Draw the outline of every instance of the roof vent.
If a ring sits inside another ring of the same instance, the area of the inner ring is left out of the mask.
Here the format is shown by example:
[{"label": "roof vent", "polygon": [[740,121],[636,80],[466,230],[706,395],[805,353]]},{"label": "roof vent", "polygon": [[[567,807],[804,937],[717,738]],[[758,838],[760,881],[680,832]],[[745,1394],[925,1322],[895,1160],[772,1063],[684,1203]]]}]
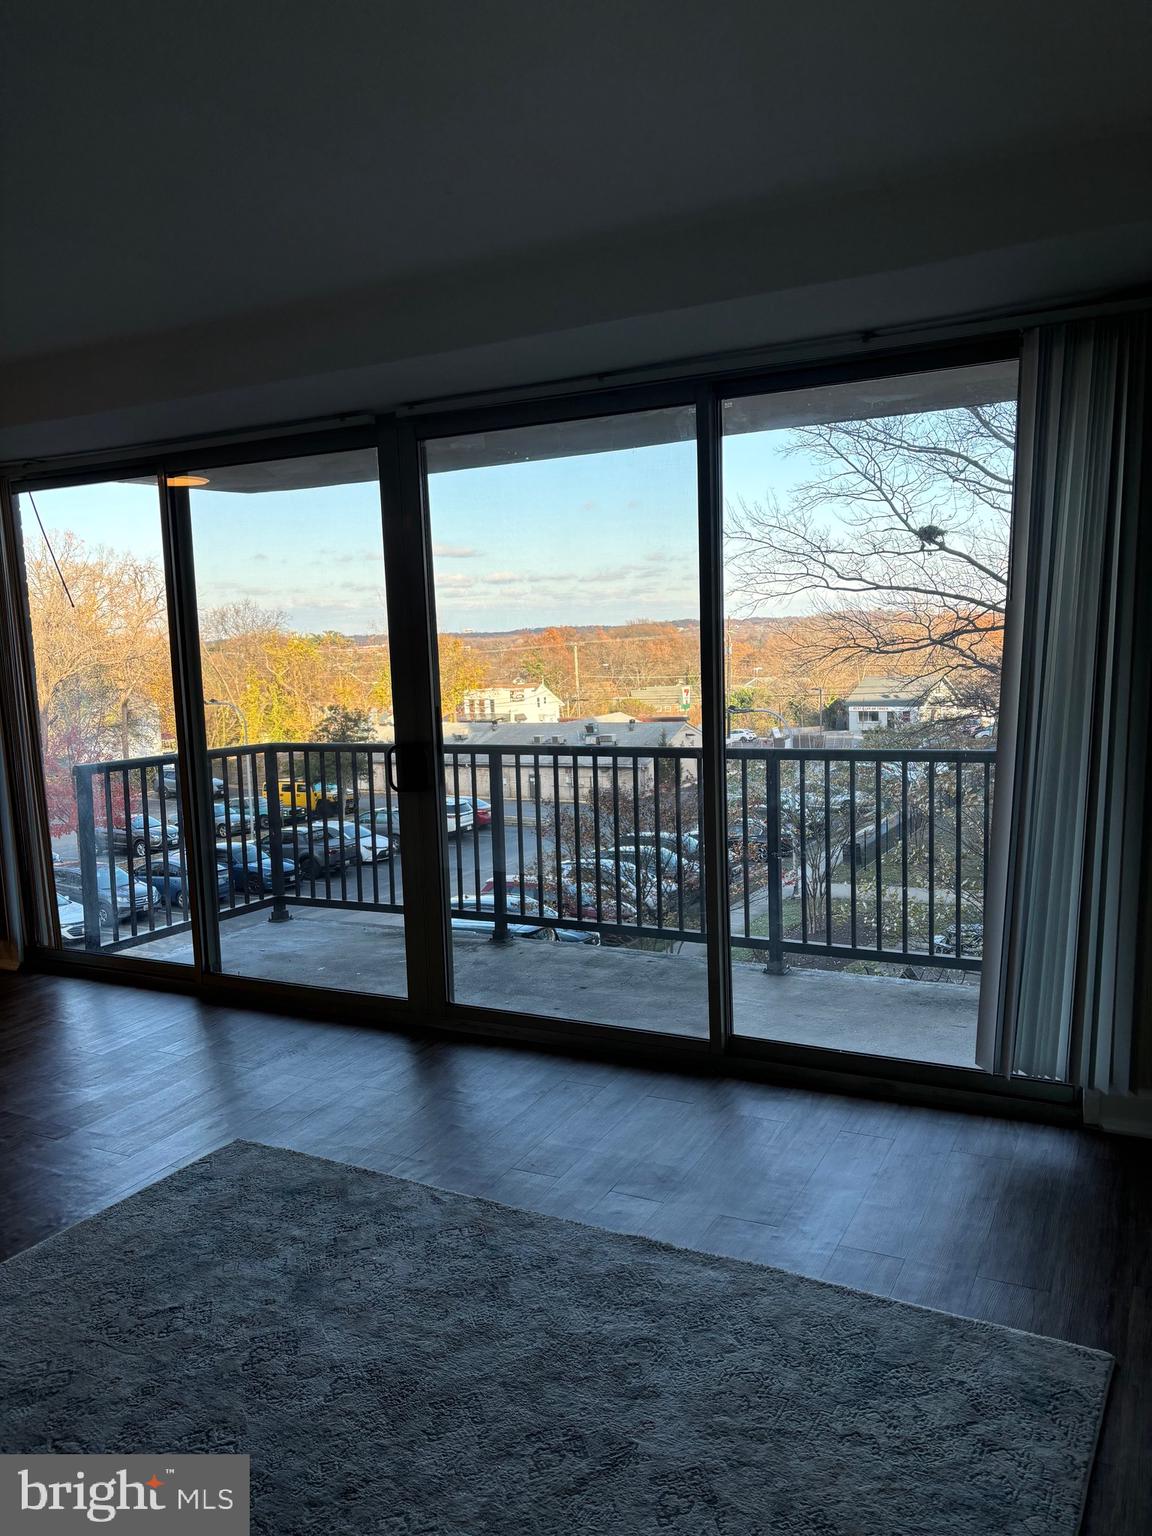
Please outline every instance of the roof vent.
[{"label": "roof vent", "polygon": [[593,721],[587,721],[584,727],[585,733],[588,735],[595,735],[597,731],[597,724]]},{"label": "roof vent", "polygon": [[534,745],[541,745],[544,741],[544,737],[538,734],[533,736],[532,740]]}]

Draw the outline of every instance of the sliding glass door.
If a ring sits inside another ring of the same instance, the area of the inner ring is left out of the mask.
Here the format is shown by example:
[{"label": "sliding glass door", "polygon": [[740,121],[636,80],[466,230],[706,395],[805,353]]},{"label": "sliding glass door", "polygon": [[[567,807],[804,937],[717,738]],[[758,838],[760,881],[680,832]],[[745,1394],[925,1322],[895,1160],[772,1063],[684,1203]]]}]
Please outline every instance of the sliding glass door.
[{"label": "sliding glass door", "polygon": [[164,950],[178,963],[192,961],[188,889],[175,871],[183,869],[186,831],[178,804],[165,792],[179,749],[171,673],[160,490],[154,479],[135,483],[112,481],[23,493],[18,499],[41,752],[43,807],[49,837],[57,942],[66,953],[113,955],[132,962]]},{"label": "sliding glass door", "polygon": [[223,974],[402,998],[407,993],[401,817],[397,790],[389,639],[376,452],[368,449],[206,468],[171,479],[187,497],[199,635],[198,687],[203,737],[198,765],[212,909],[216,917],[215,962]]},{"label": "sliding glass door", "polygon": [[690,406],[429,439],[424,459],[434,567],[441,715],[440,791],[447,852],[445,882],[451,916],[452,996],[471,1006],[702,1038],[709,1033],[707,934],[702,901],[700,627],[695,416]]},{"label": "sliding glass door", "polygon": [[723,482],[725,513],[726,788],[734,1031],[739,1035],[835,1050],[974,1067],[986,925],[999,917],[986,908],[1010,552],[1017,374],[1014,361],[781,393],[743,395],[723,402]]}]

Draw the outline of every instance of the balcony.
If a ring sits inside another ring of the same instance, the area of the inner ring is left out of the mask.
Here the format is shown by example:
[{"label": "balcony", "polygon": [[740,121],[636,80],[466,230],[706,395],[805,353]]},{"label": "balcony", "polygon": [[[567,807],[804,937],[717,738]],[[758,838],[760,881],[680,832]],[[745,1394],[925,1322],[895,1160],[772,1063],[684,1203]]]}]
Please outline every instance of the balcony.
[{"label": "balcony", "polygon": [[[776,750],[750,746],[727,752],[728,896],[735,1029],[752,1037],[959,1065],[973,1066],[994,759],[992,751]],[[707,930],[701,892],[698,749],[608,745],[597,739],[581,745],[444,749],[444,805],[455,990],[461,1001],[507,1011],[698,1035],[707,1029]],[[280,743],[215,751],[209,755],[223,970],[235,974],[386,995],[405,993],[401,825],[391,745]],[[183,885],[184,842],[173,756],[83,766],[75,770],[77,822],[55,838],[58,889],[78,899],[66,928],[76,947],[180,961],[193,953]]]}]

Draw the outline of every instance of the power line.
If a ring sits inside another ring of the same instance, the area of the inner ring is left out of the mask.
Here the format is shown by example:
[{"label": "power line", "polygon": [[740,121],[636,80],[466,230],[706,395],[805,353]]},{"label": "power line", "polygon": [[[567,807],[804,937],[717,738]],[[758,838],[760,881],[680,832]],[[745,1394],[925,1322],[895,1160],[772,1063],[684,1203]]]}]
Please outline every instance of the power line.
[{"label": "power line", "polygon": [[33,497],[29,491],[28,498],[33,510],[43,538],[53,563],[58,578],[71,607],[75,610],[75,604],[46,531]]}]

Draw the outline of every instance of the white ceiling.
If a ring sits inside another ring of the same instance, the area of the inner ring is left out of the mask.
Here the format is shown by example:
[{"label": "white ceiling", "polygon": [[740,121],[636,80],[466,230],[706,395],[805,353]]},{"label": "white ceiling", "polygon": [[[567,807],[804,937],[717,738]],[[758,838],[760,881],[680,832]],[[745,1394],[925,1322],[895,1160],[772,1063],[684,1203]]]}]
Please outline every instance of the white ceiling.
[{"label": "white ceiling", "polygon": [[1151,9],[1146,0],[969,0],[963,7],[902,0],[864,7],[839,0],[630,0],[425,0],[417,6],[386,0],[200,0],[172,7],[148,0],[11,0],[4,13],[0,178],[5,454],[35,454],[396,401],[963,310],[1142,282],[1152,273]]}]

